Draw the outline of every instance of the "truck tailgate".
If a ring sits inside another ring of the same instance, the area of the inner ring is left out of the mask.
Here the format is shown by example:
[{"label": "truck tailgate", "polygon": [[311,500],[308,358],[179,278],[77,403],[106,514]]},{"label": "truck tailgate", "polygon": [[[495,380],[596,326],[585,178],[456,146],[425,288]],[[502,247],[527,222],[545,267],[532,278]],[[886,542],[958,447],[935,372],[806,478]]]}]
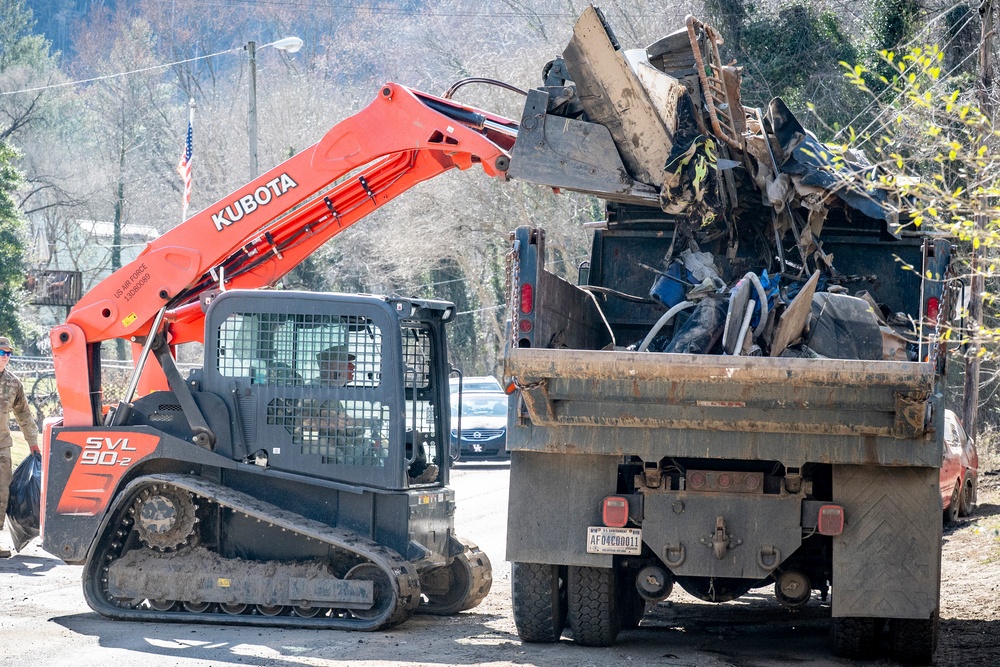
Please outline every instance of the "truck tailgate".
[{"label": "truck tailgate", "polygon": [[[592,453],[629,453],[626,442],[637,440],[638,431],[672,431],[674,442],[703,438],[708,430],[716,441],[725,441],[724,434],[757,434],[756,442],[783,441],[785,446],[823,441],[806,435],[821,434],[833,445],[838,439],[852,447],[874,447],[875,441],[914,441],[933,429],[927,422],[927,406],[933,395],[934,371],[931,363],[668,354],[562,349],[520,348],[509,352],[506,371],[518,381],[527,418],[513,416],[513,449],[565,450],[567,444]],[[877,453],[821,456],[829,461],[934,465],[932,451],[918,455]],[[564,432],[557,438],[540,434],[547,429]],[[518,426],[532,426],[534,433],[518,433]],[[595,427],[599,435],[578,436]],[[661,432],[652,439],[670,435]]]}]

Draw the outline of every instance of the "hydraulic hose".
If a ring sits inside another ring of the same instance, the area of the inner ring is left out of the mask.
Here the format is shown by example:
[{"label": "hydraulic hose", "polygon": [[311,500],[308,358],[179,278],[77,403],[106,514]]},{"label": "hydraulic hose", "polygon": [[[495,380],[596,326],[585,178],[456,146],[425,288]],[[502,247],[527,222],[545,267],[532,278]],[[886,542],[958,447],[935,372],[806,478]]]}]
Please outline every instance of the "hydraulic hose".
[{"label": "hydraulic hose", "polygon": [[676,314],[689,307],[696,305],[696,303],[691,301],[682,301],[668,310],[665,314],[661,316],[641,343],[637,351],[642,352],[646,351],[651,342],[659,332]]}]

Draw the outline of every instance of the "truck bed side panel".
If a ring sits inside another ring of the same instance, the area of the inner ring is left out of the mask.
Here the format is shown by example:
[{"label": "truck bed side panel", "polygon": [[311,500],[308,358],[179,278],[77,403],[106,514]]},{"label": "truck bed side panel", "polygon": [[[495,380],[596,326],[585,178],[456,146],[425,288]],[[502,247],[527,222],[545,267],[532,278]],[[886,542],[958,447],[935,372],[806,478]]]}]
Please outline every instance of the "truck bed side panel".
[{"label": "truck bed side panel", "polygon": [[535,339],[547,347],[583,349],[600,349],[610,340],[608,332],[592,299],[572,284],[544,270],[538,278],[538,291],[545,296],[537,300],[539,310],[534,316]]}]

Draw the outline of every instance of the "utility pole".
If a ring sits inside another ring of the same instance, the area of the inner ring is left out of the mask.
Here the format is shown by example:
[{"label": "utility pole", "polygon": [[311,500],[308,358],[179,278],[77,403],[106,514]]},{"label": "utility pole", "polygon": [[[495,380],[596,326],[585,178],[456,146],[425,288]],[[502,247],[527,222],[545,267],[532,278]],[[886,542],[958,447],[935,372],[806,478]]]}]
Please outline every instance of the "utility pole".
[{"label": "utility pole", "polygon": [[[257,141],[258,137],[257,128],[257,80],[256,41],[249,41],[245,47],[248,54],[249,66],[248,132],[249,140],[250,180],[255,180],[259,175]],[[272,47],[278,50],[293,53],[298,52],[304,44],[303,40],[297,37],[288,37],[262,45],[261,48]]]},{"label": "utility pole", "polygon": [[259,174],[258,165],[257,138],[257,131],[256,58],[256,41],[249,41],[246,46],[249,60],[249,91],[248,114],[249,151],[250,173],[250,180],[255,180]]},{"label": "utility pole", "polygon": [[[969,322],[968,330],[971,339],[966,357],[966,363],[962,415],[966,433],[974,439],[978,433],[978,418],[981,339],[980,334],[982,324],[984,280],[982,269],[982,243],[975,243],[973,247],[970,262],[971,277],[970,281]],[[981,111],[993,126],[993,113],[991,99],[993,84],[992,57],[992,40],[994,33],[995,11],[994,0],[982,0],[979,9],[981,20],[981,38],[979,56],[980,80],[977,92]],[[979,199],[979,210],[974,219],[974,238],[978,238],[987,229],[989,202],[985,196]]]}]

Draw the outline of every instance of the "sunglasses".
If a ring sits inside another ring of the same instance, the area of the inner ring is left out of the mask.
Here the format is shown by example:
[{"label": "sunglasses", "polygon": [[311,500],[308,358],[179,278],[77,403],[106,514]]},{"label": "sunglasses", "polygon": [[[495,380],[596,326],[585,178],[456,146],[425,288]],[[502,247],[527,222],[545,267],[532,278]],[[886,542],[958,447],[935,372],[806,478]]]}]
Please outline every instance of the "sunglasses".
[{"label": "sunglasses", "polygon": [[0,350],[0,357],[8,357],[13,355],[13,351],[4,350]]}]

